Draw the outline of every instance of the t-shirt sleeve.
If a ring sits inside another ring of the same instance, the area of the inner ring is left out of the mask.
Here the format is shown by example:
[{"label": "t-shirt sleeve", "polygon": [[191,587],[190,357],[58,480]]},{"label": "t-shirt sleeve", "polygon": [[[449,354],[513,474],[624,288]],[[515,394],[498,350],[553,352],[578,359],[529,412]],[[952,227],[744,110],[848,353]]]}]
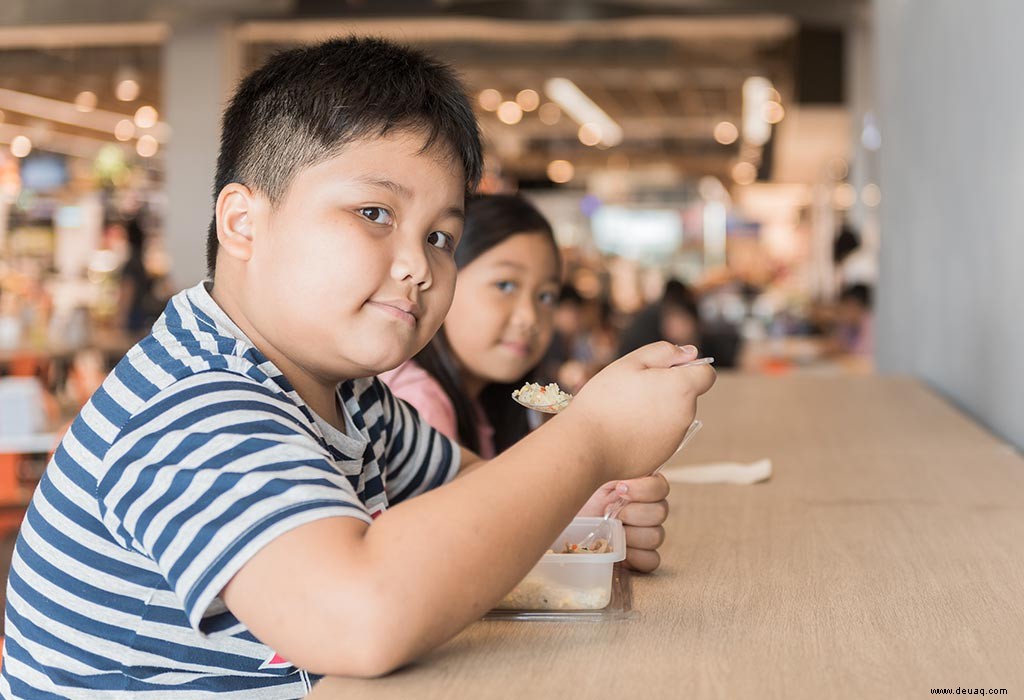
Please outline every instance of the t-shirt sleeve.
[{"label": "t-shirt sleeve", "polygon": [[384,383],[375,378],[375,384],[380,392],[384,421],[386,468],[386,490],[390,504],[396,504],[449,482],[457,474],[460,461],[460,451],[456,442],[436,429],[408,403],[394,396]]},{"label": "t-shirt sleeve", "polygon": [[181,602],[192,627],[203,634],[203,617],[233,575],[261,548],[290,529],[321,518],[343,516],[372,521],[349,481],[308,428],[297,406],[250,379],[229,372],[209,371],[182,379],[156,395],[124,425],[105,458],[106,470],[96,485],[103,522],[121,544],[151,558]]}]

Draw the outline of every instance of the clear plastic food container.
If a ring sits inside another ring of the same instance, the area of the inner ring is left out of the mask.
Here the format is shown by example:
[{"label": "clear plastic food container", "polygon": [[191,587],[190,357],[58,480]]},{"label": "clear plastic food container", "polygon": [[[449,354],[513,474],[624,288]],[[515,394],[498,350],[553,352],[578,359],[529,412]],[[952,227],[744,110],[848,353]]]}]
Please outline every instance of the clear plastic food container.
[{"label": "clear plastic food container", "polygon": [[626,555],[625,535],[621,520],[609,519],[605,527],[609,532],[610,551],[599,553],[561,554],[566,544],[579,542],[604,520],[599,517],[577,517],[556,539],[551,548],[554,553],[546,553],[524,579],[496,606],[495,610],[593,610],[605,608],[609,604],[611,597],[613,568],[615,563],[624,560]]}]

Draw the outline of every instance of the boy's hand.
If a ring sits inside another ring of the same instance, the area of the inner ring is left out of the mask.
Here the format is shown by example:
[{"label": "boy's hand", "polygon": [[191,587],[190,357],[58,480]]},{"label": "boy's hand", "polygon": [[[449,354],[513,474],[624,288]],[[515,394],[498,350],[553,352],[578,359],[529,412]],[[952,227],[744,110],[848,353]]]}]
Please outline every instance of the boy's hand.
[{"label": "boy's hand", "polygon": [[666,341],[645,346],[611,364],[592,378],[559,418],[573,417],[588,432],[597,464],[602,468],[605,480],[634,478],[648,474],[668,459],[678,447],[696,412],[696,399],[713,385],[716,374],[709,364],[684,368],[672,366],[697,359],[697,349],[690,345],[683,349]]},{"label": "boy's hand", "polygon": [[637,571],[651,572],[660,565],[660,556],[656,550],[663,543],[665,534],[663,525],[668,513],[667,497],[670,485],[662,475],[658,474],[630,480],[608,482],[598,489],[579,512],[580,516],[603,516],[605,510],[621,496],[630,501],[617,516],[624,524],[627,548],[626,564]]}]

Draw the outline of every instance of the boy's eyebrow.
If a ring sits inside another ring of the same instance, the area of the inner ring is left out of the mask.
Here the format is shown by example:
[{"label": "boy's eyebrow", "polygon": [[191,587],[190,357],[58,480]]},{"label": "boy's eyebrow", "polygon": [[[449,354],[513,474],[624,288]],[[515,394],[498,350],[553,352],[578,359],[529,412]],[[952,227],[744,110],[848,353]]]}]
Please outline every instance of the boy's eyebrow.
[{"label": "boy's eyebrow", "polygon": [[[409,188],[402,184],[393,180],[382,177],[367,176],[358,178],[358,181],[371,186],[380,187],[388,190],[399,197],[412,198],[413,193]],[[451,217],[457,219],[461,222],[465,222],[465,211],[461,206],[453,206],[447,208],[443,213],[444,218]]]},{"label": "boy's eyebrow", "polygon": [[359,182],[372,186],[384,188],[390,191],[397,196],[410,198],[413,194],[411,190],[402,184],[384,177],[365,176],[357,178]]},{"label": "boy's eyebrow", "polygon": [[463,208],[458,206],[451,206],[444,211],[443,214],[445,218],[449,217],[454,218],[463,223],[465,222],[465,212]]}]

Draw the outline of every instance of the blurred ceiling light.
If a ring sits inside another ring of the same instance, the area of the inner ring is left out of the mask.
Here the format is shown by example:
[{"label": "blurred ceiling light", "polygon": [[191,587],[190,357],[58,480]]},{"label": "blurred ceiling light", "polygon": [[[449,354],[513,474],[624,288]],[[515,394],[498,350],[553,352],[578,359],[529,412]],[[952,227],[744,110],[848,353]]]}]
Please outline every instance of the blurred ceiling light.
[{"label": "blurred ceiling light", "polygon": [[585,123],[578,129],[578,138],[581,143],[587,146],[595,146],[602,142],[602,137],[601,130],[598,125],[590,123]]},{"label": "blurred ceiling light", "polygon": [[561,110],[556,103],[549,102],[540,106],[538,115],[541,122],[549,126],[557,124],[561,116]]},{"label": "blurred ceiling light", "polygon": [[[0,108],[50,121],[101,132],[108,135],[114,131],[117,123],[126,118],[130,119],[130,115],[96,108],[89,112],[80,112],[73,102],[58,100],[0,87]],[[153,135],[161,142],[168,141],[170,134],[170,128],[165,122],[158,122],[153,128]]]},{"label": "blurred ceiling light", "polygon": [[126,102],[131,102],[138,98],[140,91],[139,77],[137,71],[131,67],[122,67],[117,72],[115,79],[115,95],[118,100]]},{"label": "blurred ceiling light", "polygon": [[134,118],[134,122],[137,127],[147,129],[155,126],[158,120],[158,114],[156,109],[149,105],[142,105],[135,113]]},{"label": "blurred ceiling light", "polygon": [[116,139],[120,141],[128,141],[135,135],[135,125],[130,119],[121,119],[116,125],[113,132]]},{"label": "blurred ceiling light", "polygon": [[756,146],[764,145],[769,139],[771,130],[770,125],[765,119],[764,110],[765,103],[769,101],[769,91],[773,89],[770,81],[764,77],[754,76],[746,79],[743,84],[742,91],[742,130],[744,141]]},{"label": "blurred ceiling light", "polygon": [[735,142],[739,135],[737,127],[731,121],[721,121],[714,127],[713,134],[716,141],[723,145],[729,145]]},{"label": "blurred ceiling light", "polygon": [[848,209],[855,203],[857,195],[855,188],[850,183],[842,183],[835,188],[833,195],[833,201],[835,206],[839,209]]},{"label": "blurred ceiling light", "polygon": [[[52,131],[47,138],[44,149],[48,152],[80,158],[91,161],[105,144],[115,148],[124,148],[121,144],[111,143],[109,131],[103,139],[74,135],[58,131]],[[20,133],[26,133],[33,145],[33,152],[40,148],[41,144],[38,138],[32,133],[21,132],[21,127],[16,127],[12,125],[0,125],[0,143],[8,144]],[[1,166],[7,150],[0,157]]]},{"label": "blurred ceiling light", "polygon": [[480,105],[484,110],[492,112],[496,111],[502,103],[502,98],[501,94],[497,89],[489,88],[481,91],[478,96],[478,101]]},{"label": "blurred ceiling light", "polygon": [[878,206],[881,201],[881,192],[879,186],[873,183],[868,183],[863,188],[861,192],[861,199],[866,206],[873,208]]},{"label": "blurred ceiling light", "polygon": [[547,80],[544,85],[544,89],[548,96],[581,126],[588,123],[596,125],[600,129],[601,137],[601,142],[608,146],[615,146],[621,143],[623,139],[623,131],[620,125],[616,122],[584,93],[570,80],[558,77]]},{"label": "blurred ceiling light", "polygon": [[151,135],[147,134],[140,137],[136,145],[136,150],[139,155],[146,158],[151,157],[157,153],[159,147],[157,140]]},{"label": "blurred ceiling light", "polygon": [[550,162],[547,167],[546,172],[549,179],[554,182],[559,184],[563,184],[571,181],[574,176],[575,172],[574,166],[567,160],[558,159]]},{"label": "blurred ceiling light", "polygon": [[517,94],[516,99],[517,104],[522,108],[524,112],[531,112],[539,108],[540,102],[540,97],[536,90],[530,89],[523,89]]},{"label": "blurred ceiling light", "polygon": [[10,144],[10,151],[13,156],[17,158],[24,158],[32,151],[32,142],[26,135],[17,135],[12,140]]},{"label": "blurred ceiling light", "polygon": [[740,161],[733,166],[731,173],[734,181],[740,185],[748,185],[753,183],[756,179],[757,173],[757,169],[752,163],[745,161]]},{"label": "blurred ceiling light", "polygon": [[115,95],[119,101],[131,102],[138,98],[140,91],[140,85],[134,80],[128,79],[118,83],[115,89]]},{"label": "blurred ceiling light", "polygon": [[782,121],[785,116],[785,109],[779,102],[770,100],[763,105],[763,115],[765,120],[770,124],[776,124]]},{"label": "blurred ceiling light", "polygon": [[522,108],[515,101],[506,101],[501,103],[497,111],[497,116],[503,123],[511,125],[517,124],[521,121],[523,114]]},{"label": "blurred ceiling light", "polygon": [[97,105],[97,96],[94,92],[86,90],[79,92],[74,101],[75,107],[79,112],[87,113],[93,111]]}]

